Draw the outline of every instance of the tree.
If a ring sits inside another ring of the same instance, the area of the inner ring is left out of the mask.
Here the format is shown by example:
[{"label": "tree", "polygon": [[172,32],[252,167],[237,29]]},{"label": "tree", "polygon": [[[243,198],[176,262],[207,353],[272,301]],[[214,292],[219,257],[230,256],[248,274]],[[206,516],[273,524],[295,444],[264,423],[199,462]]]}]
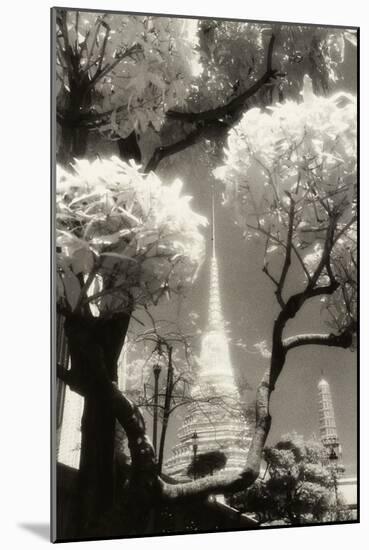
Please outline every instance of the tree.
[{"label": "tree", "polygon": [[203,258],[203,239],[198,230],[207,220],[191,211],[188,197],[180,197],[181,183],[178,179],[170,186],[164,186],[154,174],[143,176],[133,162],[129,165],[116,158],[103,161],[75,161],[72,173],[59,168],[57,187],[57,274],[58,308],[65,318],[65,326],[71,359],[71,370],[58,369],[58,376],[85,397],[82,425],[81,457],[79,474],[80,492],[83,503],[78,507],[82,516],[79,527],[88,529],[98,516],[99,512],[111,507],[114,490],[114,466],[113,462],[115,421],[112,405],[103,388],[104,379],[107,392],[116,391],[117,363],[133,311],[150,303],[156,304],[167,292],[178,293],[191,283]]},{"label": "tree", "polygon": [[339,78],[339,72],[343,57],[345,40],[355,41],[355,34],[330,28],[210,20],[190,20],[175,18],[118,14],[100,14],[58,9],[56,18],[57,82],[57,117],[60,128],[59,161],[65,164],[75,157],[84,157],[89,134],[98,132],[108,138],[117,141],[121,158],[127,160],[131,158],[145,164],[146,171],[155,170],[163,159],[205,140],[210,140],[218,151],[229,130],[254,103],[263,105],[290,97],[298,98],[304,74],[310,75],[313,80],[315,91],[326,92]]},{"label": "tree", "polygon": [[209,452],[200,454],[194,458],[188,467],[187,471],[187,475],[191,478],[197,479],[203,477],[210,475],[212,476],[215,471],[223,469],[226,465],[227,461],[227,457],[223,452],[219,451],[209,451]]},{"label": "tree", "polygon": [[283,520],[288,523],[295,524],[318,522],[323,522],[331,510],[332,502],[332,482],[331,473],[328,467],[324,466],[325,449],[318,441],[304,441],[302,436],[293,433],[283,436],[273,447],[265,447],[263,455],[266,466],[264,478],[260,479],[245,492],[235,496],[231,502],[243,511],[255,513],[261,523],[269,522],[275,520]]},{"label": "tree", "polygon": [[194,57],[192,44],[196,37],[191,31],[192,21],[169,18],[155,18],[151,16],[102,14],[67,10],[59,8],[56,13],[57,81],[57,118],[60,125],[60,142],[59,161],[65,163],[75,157],[83,157],[86,153],[88,132],[99,130],[113,139],[120,139],[119,144],[124,159],[134,158],[138,162],[141,156],[138,141],[140,134],[145,133],[149,126],[158,131],[163,121],[165,107],[181,106],[188,92],[187,82],[192,72],[191,63]]}]

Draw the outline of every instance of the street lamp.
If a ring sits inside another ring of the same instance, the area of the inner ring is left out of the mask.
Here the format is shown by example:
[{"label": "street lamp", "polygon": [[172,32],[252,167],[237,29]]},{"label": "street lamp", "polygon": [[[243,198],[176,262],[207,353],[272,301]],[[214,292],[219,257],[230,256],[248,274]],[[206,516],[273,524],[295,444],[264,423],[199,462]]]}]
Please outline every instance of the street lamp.
[{"label": "street lamp", "polygon": [[159,378],[161,370],[161,364],[157,363],[153,365],[154,381],[154,405],[153,428],[153,444],[156,457],[157,455],[157,435],[158,413],[158,386]]},{"label": "street lamp", "polygon": [[331,463],[331,464],[335,464],[335,461],[338,460],[338,456],[334,448],[334,446],[332,446],[330,452],[329,457],[328,457]]},{"label": "street lamp", "polygon": [[196,431],[195,431],[192,436],[191,440],[193,449],[193,469],[194,475],[193,473],[194,481],[196,478],[196,463],[198,444],[198,436]]},{"label": "street lamp", "polygon": [[328,458],[330,462],[330,468],[333,482],[335,497],[335,519],[337,519],[338,515],[338,497],[337,476],[337,466],[338,456],[334,446],[332,445],[330,449],[330,454],[329,452]]}]

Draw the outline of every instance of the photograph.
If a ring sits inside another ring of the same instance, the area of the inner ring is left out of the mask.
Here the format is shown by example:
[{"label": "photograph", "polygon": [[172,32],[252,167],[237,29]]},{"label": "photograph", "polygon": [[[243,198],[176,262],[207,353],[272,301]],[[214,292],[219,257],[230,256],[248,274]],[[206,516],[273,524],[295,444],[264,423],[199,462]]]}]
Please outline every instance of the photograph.
[{"label": "photograph", "polygon": [[52,345],[51,408],[51,540],[58,542],[222,532],[354,523],[359,522],[359,493],[358,258],[358,132],[359,28],[350,26],[191,16],[56,7],[51,9]]}]

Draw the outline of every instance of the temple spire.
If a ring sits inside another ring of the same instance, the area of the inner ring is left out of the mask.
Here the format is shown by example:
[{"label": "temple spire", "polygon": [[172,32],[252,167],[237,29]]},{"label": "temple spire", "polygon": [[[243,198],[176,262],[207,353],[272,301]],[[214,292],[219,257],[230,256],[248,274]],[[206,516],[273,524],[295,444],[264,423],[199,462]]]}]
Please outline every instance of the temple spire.
[{"label": "temple spire", "polygon": [[244,467],[248,450],[251,440],[249,430],[241,411],[240,398],[234,378],[229,346],[221,304],[218,269],[215,241],[215,196],[213,187],[212,191],[210,241],[211,246],[210,267],[210,283],[208,319],[201,341],[201,347],[200,354],[197,360],[198,366],[197,375],[191,390],[192,401],[188,406],[182,427],[178,431],[179,442],[173,449],[173,454],[166,464],[167,473],[175,478],[188,480],[188,466],[194,458],[193,453],[193,434],[196,433],[197,451],[199,455],[216,450],[221,450],[227,457],[225,471],[231,473],[240,472]]},{"label": "temple spire", "polygon": [[214,184],[212,184],[212,208],[211,231],[212,251],[212,257],[215,257],[215,205],[214,188]]},{"label": "temple spire", "polygon": [[216,222],[215,213],[216,213],[214,188],[212,188],[212,201],[211,240],[212,250],[210,262],[210,278],[208,318],[207,325],[202,340],[200,358],[199,378],[212,378],[221,376],[222,382],[234,386],[233,370],[230,355],[228,338],[226,333],[220,294],[218,264],[215,243]]},{"label": "temple spire", "polygon": [[210,292],[209,301],[208,324],[207,331],[224,331],[224,322],[222,312],[220,296],[219,284],[218,265],[215,246],[215,205],[214,186],[212,186],[212,212],[211,235],[212,251],[210,271]]}]

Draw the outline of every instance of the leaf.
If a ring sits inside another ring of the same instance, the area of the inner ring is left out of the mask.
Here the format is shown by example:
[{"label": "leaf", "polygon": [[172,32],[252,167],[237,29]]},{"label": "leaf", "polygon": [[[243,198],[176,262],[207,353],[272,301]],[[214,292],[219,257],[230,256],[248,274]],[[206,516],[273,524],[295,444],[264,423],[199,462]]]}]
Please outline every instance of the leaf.
[{"label": "leaf", "polygon": [[148,72],[147,75],[148,79],[160,90],[165,90],[166,86],[165,82],[163,80],[158,74],[150,72]]},{"label": "leaf", "polygon": [[78,39],[78,43],[81,44],[85,41],[86,37],[80,32],[78,32],[77,39]]},{"label": "leaf", "polygon": [[145,133],[147,130],[149,122],[148,114],[146,111],[142,110],[136,109],[135,114],[137,119],[138,125],[138,129],[141,133]]},{"label": "leaf", "polygon": [[[164,185],[156,174],[143,174],[135,161],[125,162],[115,157],[92,162],[82,159],[71,164],[74,172],[65,174],[67,187],[73,184],[76,189],[69,200],[73,200],[74,216],[79,225],[73,223],[73,231],[65,231],[65,221],[58,217],[57,242],[60,258],[59,267],[65,274],[62,280],[66,288],[64,293],[71,307],[76,307],[83,283],[82,276],[93,271],[95,255],[102,260],[101,273],[107,276],[113,274],[118,285],[125,283],[138,304],[157,302],[167,289],[181,292],[190,285],[203,259],[204,253],[204,240],[198,228],[206,223],[204,218],[191,210],[188,196],[182,196],[181,182],[176,180]],[[104,298],[98,302],[105,311],[118,305]],[[104,202],[108,196],[112,203],[111,211],[108,216],[104,215]],[[152,255],[153,264],[141,264]],[[61,201],[65,190],[58,190]],[[82,196],[76,197],[80,188]]]},{"label": "leaf", "polygon": [[150,245],[153,244],[158,241],[159,237],[158,232],[157,230],[146,230],[148,231],[143,231],[137,235],[137,248],[140,249],[145,248]]},{"label": "leaf", "polygon": [[94,262],[94,256],[91,250],[84,248],[80,248],[74,252],[71,258],[71,264],[74,274],[84,273],[88,273],[93,270]]},{"label": "leaf", "polygon": [[109,234],[105,235],[101,235],[92,239],[91,242],[94,245],[108,245],[115,244],[119,242],[121,238],[126,237],[132,233],[132,231],[125,229],[124,229],[117,232],[115,232],[109,235]]},{"label": "leaf", "polygon": [[74,234],[68,231],[64,230],[57,229],[57,244],[60,246],[65,246],[66,248],[70,248],[74,250],[78,248],[88,248],[89,246],[88,242],[75,236]]},{"label": "leaf", "polygon": [[137,92],[137,95],[141,95],[143,92],[146,86],[146,72],[145,72],[143,67],[138,67],[136,76],[132,77],[128,83],[126,88],[135,88]]},{"label": "leaf", "polygon": [[213,170],[213,174],[215,178],[220,180],[224,180],[225,177],[227,172],[227,166],[221,166]]},{"label": "leaf", "polygon": [[133,258],[126,255],[113,252],[104,252],[100,254],[100,256],[104,256],[118,258],[118,259],[131,261],[135,263],[137,263],[137,260]]},{"label": "leaf", "polygon": [[79,196],[68,204],[70,208],[76,205],[77,204],[81,204],[84,206],[92,202],[93,199],[100,199],[100,193],[98,192],[94,192],[92,193],[86,194]]}]

